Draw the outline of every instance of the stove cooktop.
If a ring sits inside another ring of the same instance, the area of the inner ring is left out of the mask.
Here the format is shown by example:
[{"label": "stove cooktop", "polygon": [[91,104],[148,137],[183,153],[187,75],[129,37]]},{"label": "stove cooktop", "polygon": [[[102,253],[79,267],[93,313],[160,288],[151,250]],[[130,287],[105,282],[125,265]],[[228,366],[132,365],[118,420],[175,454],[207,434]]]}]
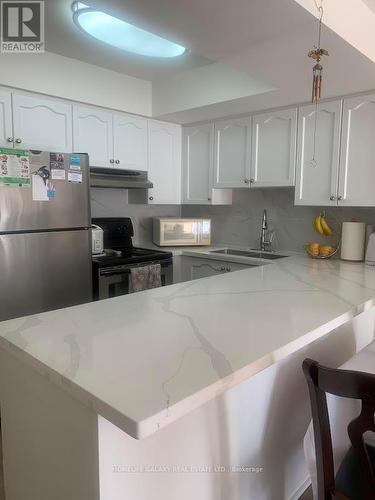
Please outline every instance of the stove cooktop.
[{"label": "stove cooktop", "polygon": [[160,261],[170,259],[173,257],[172,253],[168,252],[151,249],[147,249],[135,247],[130,248],[106,249],[104,254],[92,256],[93,264],[99,267],[103,267],[121,265],[154,261]]}]

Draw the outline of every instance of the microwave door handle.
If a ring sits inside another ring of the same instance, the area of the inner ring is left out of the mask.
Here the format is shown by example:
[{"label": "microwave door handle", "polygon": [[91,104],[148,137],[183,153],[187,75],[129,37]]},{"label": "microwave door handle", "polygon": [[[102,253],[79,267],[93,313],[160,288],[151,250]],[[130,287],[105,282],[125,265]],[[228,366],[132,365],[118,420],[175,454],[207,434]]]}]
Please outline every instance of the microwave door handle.
[{"label": "microwave door handle", "polygon": [[197,240],[197,244],[200,245],[202,242],[202,223],[200,220],[198,224]]}]

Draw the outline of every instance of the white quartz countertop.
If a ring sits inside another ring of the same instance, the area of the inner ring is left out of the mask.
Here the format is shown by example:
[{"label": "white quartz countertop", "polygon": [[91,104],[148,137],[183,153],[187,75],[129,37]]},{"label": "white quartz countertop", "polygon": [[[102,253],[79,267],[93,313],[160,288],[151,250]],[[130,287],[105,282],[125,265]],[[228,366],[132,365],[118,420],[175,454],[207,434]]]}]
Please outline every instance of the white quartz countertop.
[{"label": "white quartz countertop", "polygon": [[349,320],[375,303],[375,269],[360,263],[351,263],[334,260],[317,261],[299,254],[263,266],[166,287],[0,323],[0,347],[13,353],[20,359],[31,364],[42,374],[92,407],[97,412],[135,438],[146,437],[231,387],[250,377]]}]

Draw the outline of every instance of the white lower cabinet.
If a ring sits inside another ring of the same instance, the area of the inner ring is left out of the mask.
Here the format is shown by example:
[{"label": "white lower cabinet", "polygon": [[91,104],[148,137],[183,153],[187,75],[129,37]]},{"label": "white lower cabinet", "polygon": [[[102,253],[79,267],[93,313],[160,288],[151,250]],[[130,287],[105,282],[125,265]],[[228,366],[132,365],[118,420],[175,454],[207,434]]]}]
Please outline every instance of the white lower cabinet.
[{"label": "white lower cabinet", "polygon": [[160,122],[149,120],[149,128],[148,132],[149,138],[148,142],[149,164],[149,180],[153,183],[154,187],[149,190],[148,202],[151,204],[181,204],[181,146],[182,138],[181,126],[168,123]]},{"label": "white lower cabinet", "polygon": [[253,116],[251,176],[250,182],[253,187],[272,187],[295,186],[295,165],[297,122],[297,108],[292,108]]},{"label": "white lower cabinet", "polygon": [[340,153],[341,113],[342,101],[319,103],[317,108],[314,104],[299,108],[299,116],[297,150],[297,159],[295,201],[295,205],[329,206],[337,206],[338,188],[338,180]]},{"label": "white lower cabinet", "polygon": [[11,92],[4,90],[0,90],[0,146],[12,148],[13,146],[13,126],[12,121],[11,98]]},{"label": "white lower cabinet", "polygon": [[375,206],[375,95],[368,95],[344,100],[343,109],[343,119],[339,181],[338,196],[339,205],[344,206]]},{"label": "white lower cabinet", "polygon": [[107,111],[88,106],[75,105],[73,108],[73,146],[75,152],[88,153],[89,157],[90,166],[95,167],[114,167],[113,137],[112,113]]},{"label": "white lower cabinet", "polygon": [[201,125],[193,126],[183,128],[183,175],[182,183],[183,195],[183,204],[216,205],[232,204],[232,190],[228,189],[217,189],[213,188],[213,157],[214,135],[214,128],[212,124],[205,124]]},{"label": "white lower cabinet", "polygon": [[181,258],[181,281],[189,281],[193,280],[227,273],[245,269],[248,269],[253,266],[244,264],[240,264],[232,262],[207,258],[183,256]]},{"label": "white lower cabinet", "polygon": [[72,145],[72,103],[37,95],[18,93],[13,93],[13,114],[14,144],[15,148],[28,149],[43,150],[59,152],[71,152],[73,148]]}]

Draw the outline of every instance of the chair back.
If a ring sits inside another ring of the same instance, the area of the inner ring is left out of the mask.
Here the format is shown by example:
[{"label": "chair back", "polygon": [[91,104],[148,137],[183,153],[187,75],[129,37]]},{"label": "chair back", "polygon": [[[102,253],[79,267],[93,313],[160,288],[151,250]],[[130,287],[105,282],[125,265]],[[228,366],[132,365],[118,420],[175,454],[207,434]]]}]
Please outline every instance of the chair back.
[{"label": "chair back", "polygon": [[356,371],[327,368],[310,359],[305,359],[303,363],[303,371],[308,383],[311,405],[316,455],[318,490],[318,500],[333,500],[335,493],[335,477],[331,434],[328,411],[326,393],[342,397],[361,400],[362,405],[360,415],[350,422],[348,426],[348,433],[354,453],[359,465],[363,500],[375,500],[375,482],[374,471],[364,441],[363,435],[368,431],[375,432],[375,375]]}]

